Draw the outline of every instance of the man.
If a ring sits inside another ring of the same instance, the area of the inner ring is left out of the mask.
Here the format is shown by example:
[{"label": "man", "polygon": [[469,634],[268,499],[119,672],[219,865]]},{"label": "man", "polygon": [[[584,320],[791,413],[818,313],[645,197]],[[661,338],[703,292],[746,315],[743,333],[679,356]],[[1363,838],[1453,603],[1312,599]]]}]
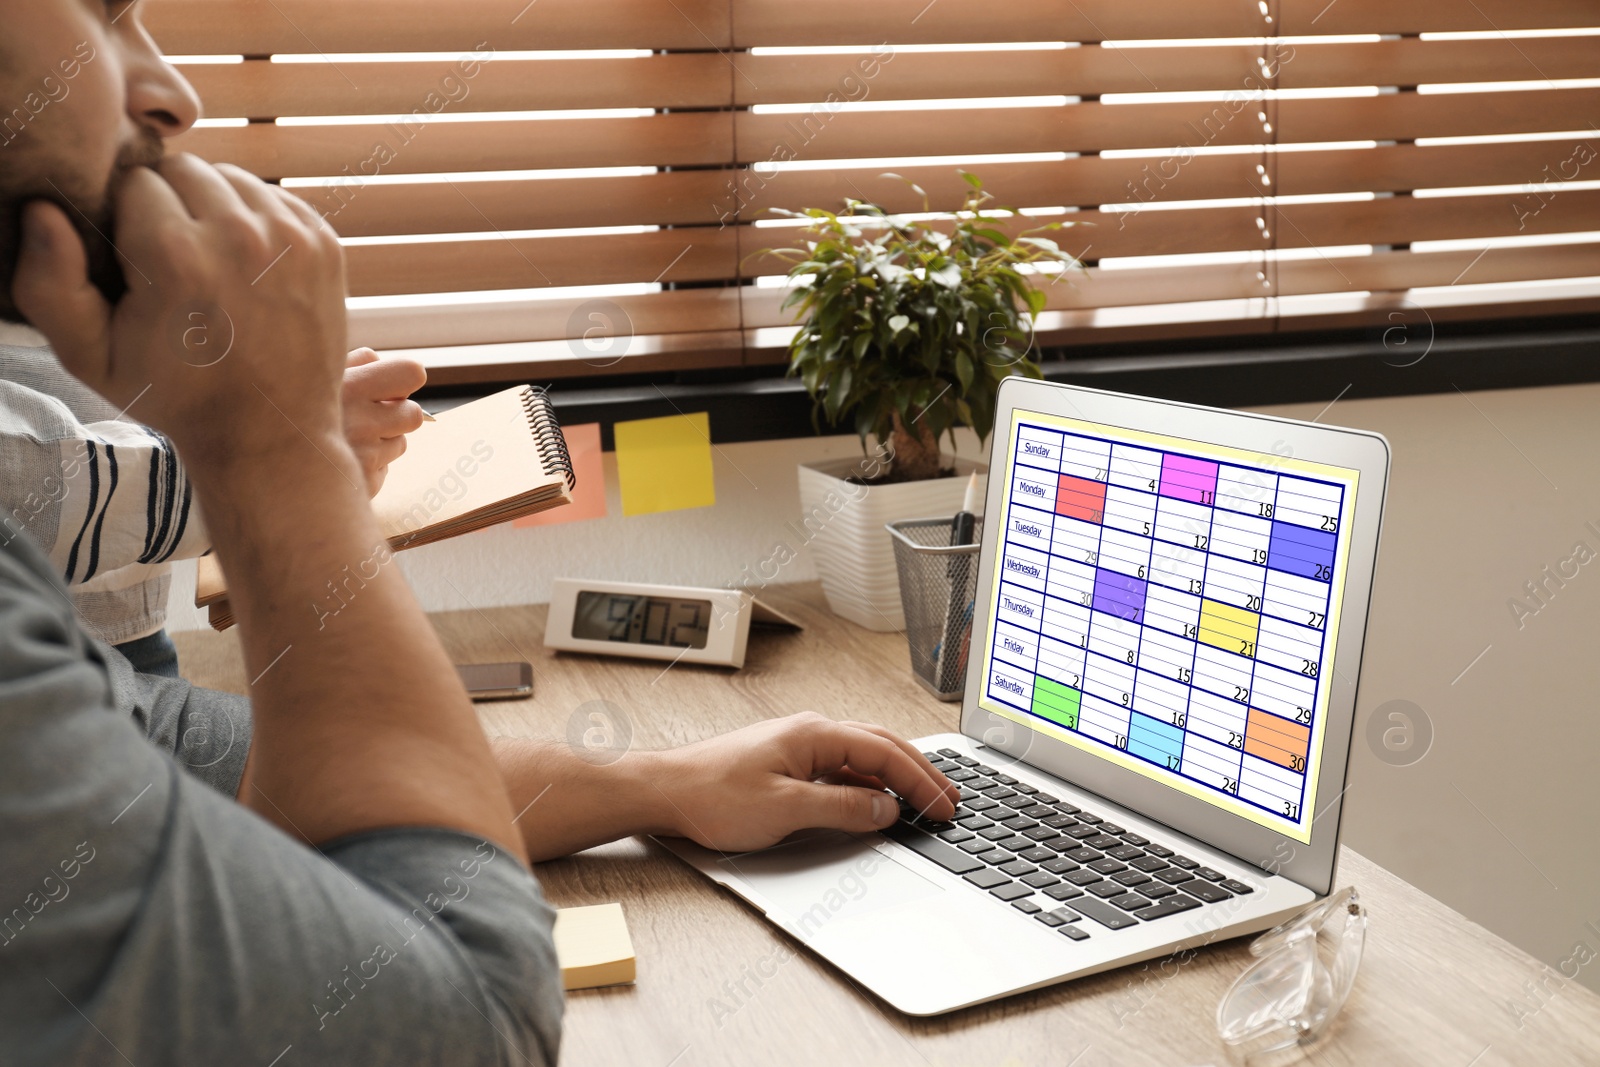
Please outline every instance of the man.
[{"label": "man", "polygon": [[[253,706],[246,766],[228,771],[239,745],[205,760],[185,723],[198,691],[134,677],[125,660],[77,625],[61,580],[25,536],[0,549],[0,1063],[554,1063],[561,1002],[545,907],[525,863],[631,833],[683,834],[715,848],[759,848],[809,824],[865,831],[894,819],[886,785],[937,817],[950,815],[953,787],[905,743],[874,727],[796,716],[679,750],[637,754],[599,768],[554,745],[490,746],[430,626],[394,568],[385,569],[325,627],[310,608],[329,576],[382,543],[342,421],[339,396],[345,349],[342,257],[335,237],[304,204],[236,169],[157,153],[156,134],[180,129],[187,89],[142,32],[134,5],[83,0],[0,0],[0,103],[24,99],[83,45],[95,52],[64,97],[0,147],[0,317],[24,319],[47,336],[65,367],[119,409],[138,401],[141,420],[168,434],[185,457],[238,613]],[[169,330],[197,306],[225,309],[236,338],[227,358],[197,367]]]}]

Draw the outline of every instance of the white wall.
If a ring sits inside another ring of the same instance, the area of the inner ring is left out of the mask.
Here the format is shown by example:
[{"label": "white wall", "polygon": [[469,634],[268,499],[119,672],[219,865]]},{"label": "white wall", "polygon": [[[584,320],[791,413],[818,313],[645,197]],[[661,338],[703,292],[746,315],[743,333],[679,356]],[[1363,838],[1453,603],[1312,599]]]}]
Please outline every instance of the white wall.
[{"label": "white wall", "polygon": [[[520,529],[507,525],[408,551],[397,557],[427,611],[546,602],[553,577],[582,577],[721,587],[746,581],[758,584],[757,567],[772,558],[781,541],[799,552],[773,581],[780,583],[811,581],[817,577],[809,551],[785,524],[800,517],[796,471],[798,462],[859,456],[862,448],[854,435],[717,445],[713,451],[716,506],[623,518],[617,487],[615,453],[605,453],[608,517],[548,527]],[[206,628],[205,616],[193,608],[193,564],[177,569],[170,601],[169,628],[175,631]],[[982,459],[987,455],[968,430],[958,436],[957,455]]]}]

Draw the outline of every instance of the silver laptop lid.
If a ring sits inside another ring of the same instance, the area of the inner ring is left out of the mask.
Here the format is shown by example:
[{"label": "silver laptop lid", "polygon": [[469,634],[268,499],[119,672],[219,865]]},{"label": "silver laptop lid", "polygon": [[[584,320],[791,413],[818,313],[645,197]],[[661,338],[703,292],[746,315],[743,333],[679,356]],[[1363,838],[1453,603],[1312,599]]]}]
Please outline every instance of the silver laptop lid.
[{"label": "silver laptop lid", "polygon": [[1000,385],[962,718],[964,734],[1322,894],[1331,889],[1360,663],[1389,465],[1389,448],[1382,435],[1012,377]]}]

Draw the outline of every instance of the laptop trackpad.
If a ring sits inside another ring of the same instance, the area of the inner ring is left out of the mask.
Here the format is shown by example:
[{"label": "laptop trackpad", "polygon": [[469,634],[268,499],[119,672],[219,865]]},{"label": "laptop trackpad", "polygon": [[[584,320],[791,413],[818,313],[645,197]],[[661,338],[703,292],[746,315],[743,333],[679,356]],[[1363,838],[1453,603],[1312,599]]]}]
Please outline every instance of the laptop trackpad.
[{"label": "laptop trackpad", "polygon": [[797,920],[806,917],[833,920],[855,918],[883,909],[942,894],[945,888],[873,848],[871,842],[838,831],[824,831],[761,851],[722,859],[717,862],[730,874],[738,876],[774,909]]}]

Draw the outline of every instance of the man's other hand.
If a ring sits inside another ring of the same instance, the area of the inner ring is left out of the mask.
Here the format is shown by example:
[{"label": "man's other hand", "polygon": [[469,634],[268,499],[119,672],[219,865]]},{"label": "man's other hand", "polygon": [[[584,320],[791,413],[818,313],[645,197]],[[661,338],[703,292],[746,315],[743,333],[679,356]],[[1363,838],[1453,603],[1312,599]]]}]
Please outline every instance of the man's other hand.
[{"label": "man's other hand", "polygon": [[885,827],[896,820],[899,808],[888,788],[933,819],[951,818],[960,792],[911,745],[882,727],[858,722],[836,722],[811,712],[764,722],[699,743],[659,753],[662,765],[652,780],[666,802],[661,812],[670,833],[722,851],[744,851],[770,846],[795,831],[816,826],[863,833]]},{"label": "man's other hand", "polygon": [[426,383],[426,371],[422,364],[410,359],[380,356],[370,348],[361,348],[349,353],[342,388],[343,422],[345,435],[359,462],[370,494],[375,497],[384,482],[388,467],[405,452],[407,435],[423,425],[423,408],[407,398]]},{"label": "man's other hand", "polygon": [[343,255],[335,235],[306,203],[230,165],[214,166],[180,152],[149,168],[134,168],[116,190],[115,243],[128,284],[126,295],[112,308],[89,281],[84,246],[61,207],[36,200],[23,209],[24,240],[13,287],[16,304],[49,339],[66,368],[113,403],[138,407],[132,416],[170,433],[198,476],[241,459],[279,457],[308,440],[322,451],[343,449],[338,384],[345,362],[346,313]]}]

